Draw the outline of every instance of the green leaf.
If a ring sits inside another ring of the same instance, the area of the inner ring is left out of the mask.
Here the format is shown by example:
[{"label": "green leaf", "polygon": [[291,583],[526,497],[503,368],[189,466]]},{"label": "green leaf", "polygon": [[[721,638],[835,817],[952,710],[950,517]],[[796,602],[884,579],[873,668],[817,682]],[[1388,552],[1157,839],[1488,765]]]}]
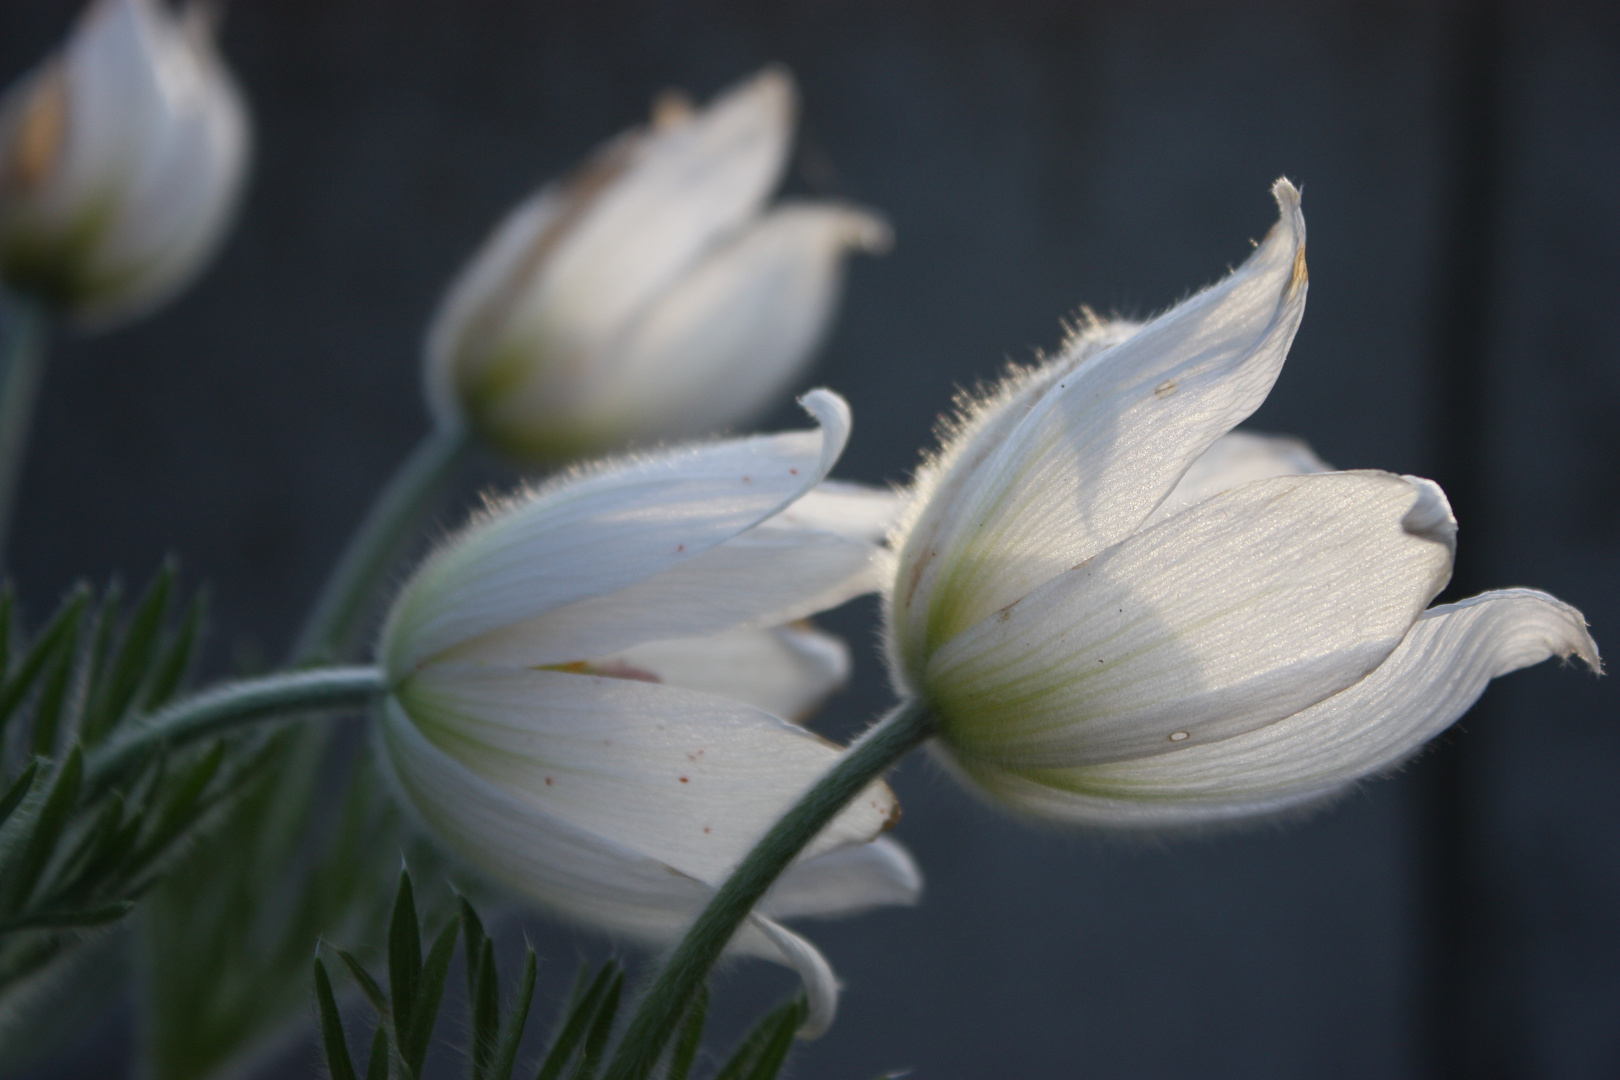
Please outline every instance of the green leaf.
[{"label": "green leaf", "polygon": [[[794,998],[771,1012],[746,1036],[727,1063],[715,1075],[714,1080],[755,1080],[759,1077],[774,1077],[781,1067],[792,1041],[793,1034],[803,1022],[805,1006],[802,998]],[[768,1067],[770,1071],[761,1073],[761,1067]]]},{"label": "green leaf", "polygon": [[[203,797],[209,785],[218,774],[225,755],[225,745],[217,741],[184,770],[177,779],[167,784],[155,783],[155,789],[163,791],[159,804],[146,815],[144,839],[131,855],[123,870],[127,877],[133,877],[157,860],[197,819],[208,806]],[[153,762],[160,780],[165,759],[159,758]]]},{"label": "green leaf", "polygon": [[334,949],[336,953],[380,1017],[388,1017],[390,1013],[389,1001],[381,988],[358,960],[346,950]]},{"label": "green leaf", "polygon": [[603,1057],[616,1017],[624,980],[623,971],[619,969],[603,995],[584,1039],[580,1056],[571,1075],[572,1080],[594,1080]]},{"label": "green leaf", "polygon": [[781,1071],[794,1044],[796,1032],[803,1023],[807,1012],[807,1007],[801,997],[780,1010],[774,1026],[752,1069],[747,1073],[746,1080],[774,1080]]},{"label": "green leaf", "polygon": [[411,1075],[419,1076],[429,1047],[459,931],[459,916],[453,915],[436,939],[419,974],[408,1022],[401,1027],[401,1019],[396,1012],[396,1025],[401,1054]]},{"label": "green leaf", "polygon": [[101,925],[118,920],[133,910],[135,905],[132,901],[121,901],[116,903],[91,909],[43,912],[0,923],[0,933],[26,929],[87,927]]},{"label": "green leaf", "polygon": [[471,989],[470,1006],[472,1015],[471,1054],[474,1080],[486,1080],[490,1064],[496,1054],[500,1028],[498,988],[493,943],[483,936],[481,948],[474,953],[469,943],[469,972],[476,976],[476,985]]},{"label": "green leaf", "polygon": [[419,924],[408,870],[402,869],[388,934],[388,974],[396,1027],[403,1025],[412,1014],[422,965]]},{"label": "green leaf", "polygon": [[510,1080],[519,1046],[531,1005],[537,977],[537,957],[533,947],[526,947],[524,971],[517,998],[498,1052],[489,1070],[489,1080]]},{"label": "green leaf", "polygon": [[[605,963],[583,992],[572,996],[562,1015],[553,1044],[543,1060],[535,1080],[558,1080],[596,1014],[597,1006],[614,980],[618,965],[610,961]],[[583,982],[582,978],[576,981],[576,991]]]},{"label": "green leaf", "polygon": [[89,734],[81,727],[80,740],[87,745],[93,743],[93,715],[97,688],[103,684],[123,596],[121,585],[115,578],[109,584],[90,619],[87,636],[90,643],[85,671],[85,685],[92,691],[87,700],[87,707],[81,711],[81,718],[92,730]]},{"label": "green leaf", "polygon": [[379,1023],[375,1032],[368,1062],[366,1080],[388,1080],[388,1075],[390,1052],[386,1024]]},{"label": "green leaf", "polygon": [[189,671],[202,628],[206,609],[206,598],[200,592],[188,607],[186,616],[179,630],[157,658],[148,690],[141,700],[141,710],[146,713],[154,711],[171,700],[183,683]]},{"label": "green leaf", "polygon": [[356,1080],[356,1076],[346,1043],[341,1017],[324,964],[317,956],[313,965],[315,987],[321,1023],[325,1056],[332,1080]]},{"label": "green leaf", "polygon": [[37,759],[30,761],[21,774],[17,777],[0,797],[0,828],[4,825],[12,813],[27,795],[38,772],[39,762]]},{"label": "green leaf", "polygon": [[700,1045],[705,1024],[709,999],[707,985],[701,987],[688,1007],[688,1011],[676,1039],[666,1080],[687,1080]]},{"label": "green leaf", "polygon": [[5,910],[16,912],[22,910],[53,853],[77,805],[83,778],[83,753],[76,745],[55,778],[21,854],[20,862],[8,875]]},{"label": "green leaf", "polygon": [[119,840],[124,820],[124,801],[119,793],[113,792],[101,800],[90,825],[83,830],[67,856],[57,858],[57,867],[46,887],[55,902],[78,903],[98,884],[98,870],[103,870],[116,854],[113,849]]},{"label": "green leaf", "polygon": [[458,904],[464,941],[464,954],[466,961],[469,1003],[477,1000],[479,977],[479,968],[484,953],[483,946],[487,936],[480,918],[465,897],[458,897]]},{"label": "green leaf", "polygon": [[89,600],[89,589],[81,583],[65,599],[47,625],[36,638],[13,673],[9,675],[0,691],[0,732],[34,684],[47,662],[65,647],[71,652],[78,635],[79,625]]},{"label": "green leaf", "polygon": [[75,652],[70,641],[63,644],[48,661],[39,696],[33,711],[32,752],[38,756],[55,758],[56,754],[57,733],[66,703],[71,679],[75,668]]},{"label": "green leaf", "polygon": [[[84,738],[88,744],[98,741],[120,721],[133,702],[157,652],[175,578],[175,568],[172,559],[160,569],[131,614],[105,679],[100,681],[100,690],[85,718]],[[116,603],[109,589],[108,606]]]},{"label": "green leaf", "polygon": [[9,674],[12,655],[12,641],[15,619],[15,595],[11,584],[8,580],[0,589],[0,686]]}]

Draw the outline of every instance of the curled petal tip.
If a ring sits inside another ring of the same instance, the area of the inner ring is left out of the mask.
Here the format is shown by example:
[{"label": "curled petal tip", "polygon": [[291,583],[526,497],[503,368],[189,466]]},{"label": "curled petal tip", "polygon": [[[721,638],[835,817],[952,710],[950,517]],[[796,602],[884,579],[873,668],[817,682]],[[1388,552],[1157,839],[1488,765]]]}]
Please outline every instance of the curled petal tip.
[{"label": "curled petal tip", "polygon": [[1408,475],[1401,477],[1412,485],[1418,497],[1401,520],[1402,528],[1409,534],[1424,537],[1445,545],[1454,550],[1457,524],[1448,500],[1439,485],[1429,479]]},{"label": "curled petal tip", "polygon": [[830,438],[836,437],[841,444],[852,424],[852,415],[849,405],[841,395],[827,388],[817,388],[804,393],[797,402],[824,428]]}]

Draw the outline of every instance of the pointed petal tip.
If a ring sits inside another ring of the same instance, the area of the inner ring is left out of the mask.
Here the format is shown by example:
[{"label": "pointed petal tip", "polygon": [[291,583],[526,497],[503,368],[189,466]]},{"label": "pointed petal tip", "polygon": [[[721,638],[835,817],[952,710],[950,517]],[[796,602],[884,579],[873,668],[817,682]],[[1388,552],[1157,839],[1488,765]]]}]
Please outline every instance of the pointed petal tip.
[{"label": "pointed petal tip", "polygon": [[1292,272],[1287,289],[1287,295],[1291,297],[1308,284],[1308,268],[1306,258],[1305,223],[1301,205],[1302,193],[1288,178],[1281,177],[1273,183],[1271,190],[1279,209],[1279,221],[1266,238],[1268,243],[1275,239],[1285,243],[1291,243],[1294,247]]},{"label": "pointed petal tip", "polygon": [[868,209],[851,207],[844,220],[844,241],[848,247],[873,255],[886,255],[894,248],[894,230],[886,218],[878,212]]},{"label": "pointed petal tip", "polygon": [[796,82],[789,68],[781,62],[772,62],[738,84],[735,90],[725,96],[729,99],[746,100],[762,111],[772,113],[782,125],[791,125],[795,121],[797,109],[797,89]]}]

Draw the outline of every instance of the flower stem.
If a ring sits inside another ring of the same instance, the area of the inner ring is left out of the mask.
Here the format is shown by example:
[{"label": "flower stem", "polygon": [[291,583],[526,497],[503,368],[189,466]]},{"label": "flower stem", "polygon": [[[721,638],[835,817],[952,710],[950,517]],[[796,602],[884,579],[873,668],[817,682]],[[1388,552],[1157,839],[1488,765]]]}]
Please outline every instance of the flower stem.
[{"label": "flower stem", "polygon": [[470,448],[471,439],[461,426],[439,426],[410,455],[378,496],[327,580],[298,637],[291,659],[295,665],[340,659],[351,645],[377,588],[397,556]]},{"label": "flower stem", "polygon": [[384,671],[373,666],[327,668],[280,674],[228,683],[176,702],[96,748],[87,762],[87,784],[95,789],[116,778],[156,745],[181,745],[253,722],[300,713],[364,706],[383,695],[388,688]]},{"label": "flower stem", "polygon": [[602,1080],[643,1080],[651,1074],[684,1011],[744,919],[782,873],[812,839],[861,791],[934,733],[933,717],[919,700],[903,702],[864,734],[840,759],[765,835],[724,883],[662,967],[643,997]]},{"label": "flower stem", "polygon": [[46,355],[47,323],[45,312],[36,302],[14,295],[0,293],[0,564],[4,563],[4,552],[34,408]]}]

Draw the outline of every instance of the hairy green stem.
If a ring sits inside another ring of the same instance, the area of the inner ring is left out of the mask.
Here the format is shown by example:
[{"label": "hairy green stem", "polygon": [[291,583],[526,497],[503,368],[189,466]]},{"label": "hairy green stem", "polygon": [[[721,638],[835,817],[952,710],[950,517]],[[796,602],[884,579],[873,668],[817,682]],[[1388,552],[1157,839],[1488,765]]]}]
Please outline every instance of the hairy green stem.
[{"label": "hairy green stem", "polygon": [[378,496],[327,580],[297,639],[290,661],[297,664],[343,659],[367,614],[378,587],[468,451],[472,440],[461,426],[441,426],[434,429],[410,455]]},{"label": "hairy green stem", "polygon": [[202,692],[168,706],[93,751],[87,763],[87,784],[94,788],[116,779],[145,753],[158,745],[176,746],[221,733],[245,724],[302,713],[365,706],[387,692],[386,676],[381,669],[370,665],[285,673],[228,683]]},{"label": "hairy green stem", "polygon": [[650,1076],[687,1005],[699,991],[727,943],[765,893],[810,841],[859,793],[934,733],[933,719],[920,700],[902,703],[874,726],[778,821],[738,866],[685,935],[645,993],[602,1080],[643,1080]]},{"label": "hairy green stem", "polygon": [[0,564],[4,563],[5,550],[32,417],[46,356],[47,318],[44,309],[35,302],[15,295],[0,293]]}]

